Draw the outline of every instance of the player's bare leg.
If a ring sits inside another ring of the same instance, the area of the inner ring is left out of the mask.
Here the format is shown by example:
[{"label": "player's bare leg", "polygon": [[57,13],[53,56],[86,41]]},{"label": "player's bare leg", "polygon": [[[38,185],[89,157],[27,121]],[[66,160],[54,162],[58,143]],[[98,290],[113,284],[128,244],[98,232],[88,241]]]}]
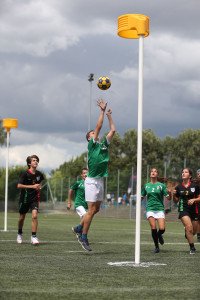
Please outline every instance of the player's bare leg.
[{"label": "player's bare leg", "polygon": [[96,201],[98,202],[87,202],[88,204],[88,211],[85,215],[83,226],[82,237],[80,243],[83,249],[87,251],[91,251],[92,250],[89,245],[88,239],[87,238],[87,234],[89,230],[92,220],[95,214],[99,211],[101,203],[101,201]]},{"label": "player's bare leg", "polygon": [[89,230],[92,220],[95,214],[99,211],[101,204],[102,201],[99,201],[95,202],[87,202],[88,204],[88,211],[85,215],[83,229],[83,234],[87,234]]},{"label": "player's bare leg", "polygon": [[34,245],[38,245],[39,243],[39,242],[36,236],[37,229],[38,223],[38,212],[35,208],[33,211],[32,209],[32,230],[31,243]]},{"label": "player's bare leg", "polygon": [[18,222],[18,229],[21,229],[22,230],[24,224],[25,216],[27,215],[23,214],[20,214],[20,216]]},{"label": "player's bare leg", "polygon": [[22,244],[22,229],[24,224],[25,216],[27,215],[23,214],[20,214],[18,222],[18,229],[17,242],[18,244]]},{"label": "player's bare leg", "polygon": [[193,229],[193,225],[191,220],[189,216],[183,216],[181,219],[181,221],[183,224],[185,228],[186,232],[187,239],[190,246],[190,254],[195,254],[195,250],[196,250],[194,246],[194,242]]}]

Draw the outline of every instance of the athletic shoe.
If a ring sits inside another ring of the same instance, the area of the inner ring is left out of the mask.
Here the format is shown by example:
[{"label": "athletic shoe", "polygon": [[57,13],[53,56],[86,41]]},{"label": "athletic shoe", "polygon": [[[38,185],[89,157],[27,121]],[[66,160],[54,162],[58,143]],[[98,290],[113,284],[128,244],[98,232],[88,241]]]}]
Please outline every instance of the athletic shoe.
[{"label": "athletic shoe", "polygon": [[37,237],[35,237],[31,236],[31,244],[36,245],[40,244],[39,243],[39,241]]},{"label": "athletic shoe", "polygon": [[200,242],[200,235],[197,235],[197,242]]},{"label": "athletic shoe", "polygon": [[78,235],[78,241],[81,245],[82,238],[82,234],[80,232]]},{"label": "athletic shoe", "polygon": [[82,237],[79,241],[83,249],[87,251],[92,251],[92,250],[89,245],[88,239],[82,239]]},{"label": "athletic shoe", "polygon": [[196,249],[195,248],[191,248],[190,250],[190,254],[193,254],[191,255],[196,254]]},{"label": "athletic shoe", "polygon": [[159,240],[159,242],[162,246],[164,244],[164,240],[161,234],[158,238]]},{"label": "athletic shoe", "polygon": [[152,252],[153,253],[159,253],[160,252],[159,248],[155,248]]},{"label": "athletic shoe", "polygon": [[17,242],[18,244],[22,244],[22,234],[18,234],[17,237]]},{"label": "athletic shoe", "polygon": [[78,240],[80,239],[82,235],[82,230],[81,232],[78,228],[78,226],[74,226],[76,227],[72,227],[72,231],[76,236]]}]

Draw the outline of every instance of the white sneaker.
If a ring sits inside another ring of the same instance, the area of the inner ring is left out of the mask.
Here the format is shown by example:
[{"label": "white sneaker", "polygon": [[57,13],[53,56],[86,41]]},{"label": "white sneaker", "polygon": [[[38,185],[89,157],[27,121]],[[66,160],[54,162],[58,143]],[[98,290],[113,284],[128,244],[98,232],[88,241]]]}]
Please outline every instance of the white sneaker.
[{"label": "white sneaker", "polygon": [[39,243],[39,241],[37,237],[35,237],[31,236],[31,244],[36,245],[40,244]]},{"label": "white sneaker", "polygon": [[17,242],[18,244],[22,244],[22,234],[18,234],[17,237]]}]

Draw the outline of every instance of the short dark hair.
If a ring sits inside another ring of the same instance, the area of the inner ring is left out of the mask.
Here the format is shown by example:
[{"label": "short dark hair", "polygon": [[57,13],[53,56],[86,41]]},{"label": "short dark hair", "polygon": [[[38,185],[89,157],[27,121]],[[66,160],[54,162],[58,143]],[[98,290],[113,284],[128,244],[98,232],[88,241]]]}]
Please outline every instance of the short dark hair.
[{"label": "short dark hair", "polygon": [[90,133],[94,131],[95,130],[89,130],[91,131],[87,132],[86,137],[87,142],[88,141],[90,134]]},{"label": "short dark hair", "polygon": [[88,168],[82,168],[81,170],[81,174],[83,171],[88,171]]},{"label": "short dark hair", "polygon": [[33,158],[36,158],[39,164],[39,157],[36,155],[30,155],[32,156],[28,156],[26,160],[28,168],[30,168],[30,165]]}]

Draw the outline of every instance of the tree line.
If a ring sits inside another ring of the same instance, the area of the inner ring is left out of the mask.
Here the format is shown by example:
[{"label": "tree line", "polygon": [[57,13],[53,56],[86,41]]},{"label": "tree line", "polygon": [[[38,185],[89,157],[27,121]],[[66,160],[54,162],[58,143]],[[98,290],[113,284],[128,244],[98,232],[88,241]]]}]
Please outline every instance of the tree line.
[{"label": "tree line", "polygon": [[[162,139],[156,136],[152,129],[143,130],[142,162],[143,168],[166,165],[168,173],[176,178],[183,167],[184,163],[195,172],[200,166],[200,129],[187,129],[183,131],[176,137],[172,137],[168,135],[162,140]],[[116,133],[109,147],[109,154],[110,158],[109,167],[109,172],[126,169],[130,169],[133,167],[136,171],[137,161],[137,129],[131,129],[125,132],[122,138],[119,133]],[[51,177],[58,176],[58,172],[62,177],[77,177],[80,173],[80,169],[87,166],[87,152],[84,152],[79,156],[61,164],[58,169],[51,171]]]},{"label": "tree line", "polygon": [[[167,177],[179,180],[181,172],[184,166],[189,167],[195,172],[200,168],[200,129],[188,129],[184,130],[176,137],[172,137],[168,135],[163,139],[156,136],[152,129],[143,130],[143,139],[142,158],[143,176],[142,180],[143,184],[146,183],[148,169],[155,167],[160,171],[160,175],[164,177],[164,165]],[[136,173],[137,159],[137,129],[130,129],[125,132],[122,138],[119,133],[116,133],[109,147],[109,154],[110,158],[109,167],[109,182],[108,186],[110,190],[116,190],[117,178],[117,174],[120,169],[121,189],[125,191],[130,180],[131,170],[132,168]],[[72,184],[80,175],[80,170],[85,167],[87,167],[87,152],[83,152],[80,156],[74,157],[60,165],[57,169],[51,171],[50,175],[51,175],[50,181],[58,180],[62,178],[66,179],[70,178]],[[26,169],[26,166],[16,166],[9,169],[9,198],[16,200],[19,194],[16,187],[18,177],[22,170]],[[0,200],[4,200],[5,168],[0,168]],[[6,133],[0,126],[0,145],[4,145],[6,140]],[[105,135],[101,138],[104,139]]]}]

